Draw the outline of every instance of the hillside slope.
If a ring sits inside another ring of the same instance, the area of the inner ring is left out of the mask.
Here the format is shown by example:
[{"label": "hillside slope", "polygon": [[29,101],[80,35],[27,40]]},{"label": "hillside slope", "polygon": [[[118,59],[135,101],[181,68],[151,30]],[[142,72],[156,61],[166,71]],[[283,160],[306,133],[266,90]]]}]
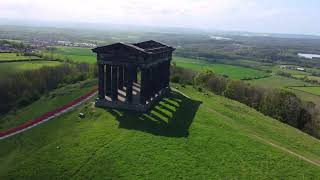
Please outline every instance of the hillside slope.
[{"label": "hillside slope", "polygon": [[[0,142],[0,179],[20,178],[27,179],[51,179],[55,178],[68,179],[94,179],[111,178],[134,179],[146,178],[151,179],[175,179],[179,178],[196,179],[220,178],[225,179],[246,179],[250,178],[261,179],[279,178],[315,179],[320,177],[320,142],[313,138],[293,128],[265,116],[246,106],[219,96],[201,93],[190,87],[184,88],[180,87],[179,91],[183,93],[173,92],[161,102],[148,114],[142,114],[95,108],[91,101],[73,111],[24,133],[10,138]],[[86,117],[81,120],[77,116],[79,112],[85,113]]]}]

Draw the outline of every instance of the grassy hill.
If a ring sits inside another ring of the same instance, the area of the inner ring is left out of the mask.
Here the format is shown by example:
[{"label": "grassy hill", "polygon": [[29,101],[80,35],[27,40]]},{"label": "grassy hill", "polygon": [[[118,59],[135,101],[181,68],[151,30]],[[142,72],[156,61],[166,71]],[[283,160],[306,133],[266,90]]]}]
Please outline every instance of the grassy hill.
[{"label": "grassy hill", "polygon": [[302,91],[308,93],[315,95],[316,95],[320,96],[320,87],[318,86],[314,86],[316,87],[291,87],[291,89]]},{"label": "grassy hill", "polygon": [[95,64],[96,62],[96,54],[92,52],[90,48],[72,47],[57,46],[53,52],[47,52],[43,53],[50,57],[53,57],[63,59],[68,59],[75,62],[87,63],[91,64]]},{"label": "grassy hill", "polygon": [[62,64],[61,62],[53,61],[39,61],[35,62],[19,62],[1,63],[0,66],[0,78],[4,78],[9,75],[12,74],[19,72],[30,70],[38,69],[45,66],[57,66]]},{"label": "grassy hill", "polygon": [[222,75],[226,75],[233,79],[253,78],[257,78],[267,76],[268,74],[266,72],[244,67],[231,65],[223,64],[210,63],[210,62],[198,60],[187,58],[178,57],[174,57],[173,60],[176,64],[178,66],[185,68],[191,69],[196,71],[200,71],[211,70],[218,74]]},{"label": "grassy hill", "polygon": [[[102,179],[106,178],[121,179],[177,179],[181,178],[192,179],[271,179],[315,179],[320,177],[320,142],[313,138],[291,127],[263,115],[244,105],[220,96],[201,93],[190,87],[183,88],[179,87],[180,92],[174,91],[154,108],[150,113],[144,114],[116,110],[95,108],[91,101],[74,110],[22,134],[0,141],[0,179],[18,178],[23,179],[45,179],[49,178],[70,179]],[[87,116],[83,119],[77,118],[81,111]]]},{"label": "grassy hill", "polygon": [[[245,68],[245,67],[223,64],[216,64],[205,61],[198,60],[187,58],[177,57],[177,56],[172,59],[178,66],[195,70],[197,71],[212,70],[217,73],[222,75],[226,75],[233,79],[252,78],[257,78],[266,76],[268,73],[250,68]],[[72,61],[79,62],[94,64],[96,63],[96,54],[92,52],[90,48],[70,47],[57,46],[52,53],[46,52],[45,54],[50,57],[54,57],[64,59],[68,59]]]},{"label": "grassy hill", "polygon": [[0,53],[0,62],[2,61],[17,60],[27,60],[34,59],[38,59],[40,60],[41,58],[34,56],[19,56],[15,53]]},{"label": "grassy hill", "polygon": [[30,105],[19,109],[15,111],[12,111],[3,116],[0,116],[0,130],[6,130],[17,126],[31,119],[38,117],[47,112],[51,111],[68,103],[75,99],[80,97],[88,92],[92,90],[96,87],[97,80],[88,80],[62,87],[52,91],[49,93],[41,97],[41,98]]},{"label": "grassy hill", "polygon": [[304,81],[290,78],[277,75],[273,75],[273,76],[266,78],[254,80],[248,81],[247,82],[253,85],[256,85],[262,87],[271,88],[269,87],[276,88],[285,88],[291,86],[312,86],[312,84]]}]

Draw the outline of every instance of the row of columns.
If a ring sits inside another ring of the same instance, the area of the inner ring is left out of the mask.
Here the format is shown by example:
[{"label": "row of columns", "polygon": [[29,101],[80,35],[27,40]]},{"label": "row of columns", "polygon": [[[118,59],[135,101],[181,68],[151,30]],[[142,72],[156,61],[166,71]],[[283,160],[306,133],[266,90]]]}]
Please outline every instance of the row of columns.
[{"label": "row of columns", "polygon": [[99,91],[98,93],[99,99],[104,99],[106,95],[107,96],[111,97],[112,101],[114,101],[118,100],[118,89],[123,90],[125,89],[126,86],[126,99],[129,103],[133,100],[132,99],[133,82],[137,82],[137,71],[135,67],[131,65],[108,65],[100,64],[98,65],[99,87]]},{"label": "row of columns", "polygon": [[170,61],[165,61],[154,65],[150,67],[141,69],[141,74],[140,95],[140,102],[141,104],[145,104],[147,100],[149,100],[153,97],[163,89],[169,86],[170,76]]},{"label": "row of columns", "polygon": [[[111,97],[112,101],[118,101],[118,89],[122,90],[126,89],[126,101],[131,104],[132,100],[133,83],[137,81],[137,67],[133,65],[109,65],[99,64],[98,70],[99,82],[99,99],[103,99],[107,96]],[[163,89],[169,86],[170,76],[170,61],[168,60],[153,65],[148,67],[141,68],[140,96],[140,104],[146,104],[146,102],[152,98]]]}]

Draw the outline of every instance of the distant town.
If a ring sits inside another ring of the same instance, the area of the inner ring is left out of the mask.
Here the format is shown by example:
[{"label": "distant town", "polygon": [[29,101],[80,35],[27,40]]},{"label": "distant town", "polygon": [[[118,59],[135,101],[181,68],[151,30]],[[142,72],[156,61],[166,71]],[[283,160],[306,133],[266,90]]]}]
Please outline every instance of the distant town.
[{"label": "distant town", "polygon": [[57,40],[59,41],[49,40],[45,40],[47,41],[42,40],[38,40],[36,39],[29,41],[10,40],[6,40],[4,39],[5,40],[0,40],[0,53],[22,52],[30,52],[30,53],[34,52],[38,49],[43,49],[48,47],[57,46],[77,47],[89,48],[93,48],[98,46],[97,45],[92,43],[84,42],[76,42]]}]

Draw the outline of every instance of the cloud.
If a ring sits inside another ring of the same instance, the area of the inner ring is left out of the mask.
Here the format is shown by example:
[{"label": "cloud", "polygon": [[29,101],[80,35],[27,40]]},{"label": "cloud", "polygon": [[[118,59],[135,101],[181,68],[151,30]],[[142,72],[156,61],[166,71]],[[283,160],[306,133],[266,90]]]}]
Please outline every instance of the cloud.
[{"label": "cloud", "polygon": [[62,20],[91,21],[93,20],[98,22],[107,20],[112,21],[138,21],[147,23],[164,22],[169,23],[172,21],[175,23],[180,21],[182,23],[188,24],[188,21],[203,21],[200,19],[211,20],[219,20],[228,15],[228,11],[247,4],[251,0],[226,0],[222,1],[218,0],[163,0],[159,1],[151,0],[129,0],[125,1],[103,0],[57,0],[53,1],[49,0],[1,0],[0,5],[1,10],[0,17],[15,18],[41,19],[50,20]]},{"label": "cloud", "polygon": [[198,28],[232,29],[245,30],[258,30],[262,32],[268,21],[273,26],[276,24],[285,28],[286,22],[290,22],[292,27],[295,19],[300,19],[302,24],[308,18],[306,12],[308,10],[293,9],[289,6],[293,1],[286,0],[281,2],[274,0],[267,1],[257,0],[161,0],[89,0],[15,0],[0,0],[0,18],[5,19],[20,19],[49,21],[109,23],[120,24],[154,25],[155,26],[178,26]]}]

